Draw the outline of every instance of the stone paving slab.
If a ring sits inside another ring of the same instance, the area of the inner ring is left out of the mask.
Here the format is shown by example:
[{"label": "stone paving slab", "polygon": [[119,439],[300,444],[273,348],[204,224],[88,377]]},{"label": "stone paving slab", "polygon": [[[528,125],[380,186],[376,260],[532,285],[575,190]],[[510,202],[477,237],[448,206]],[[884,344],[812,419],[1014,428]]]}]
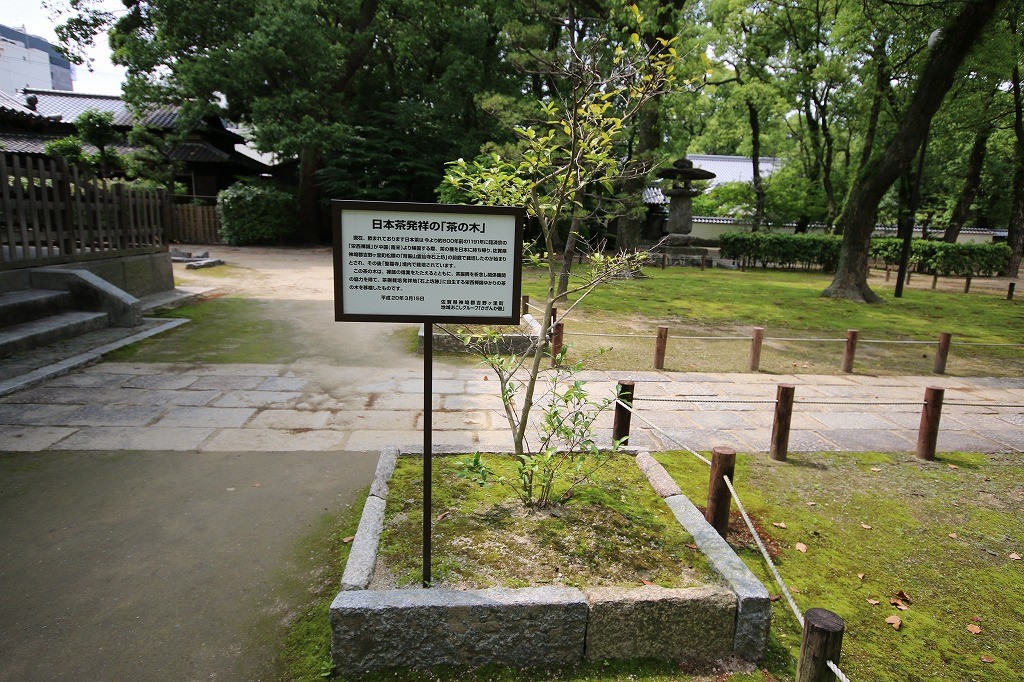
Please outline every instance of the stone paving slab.
[{"label": "stone paving slab", "polygon": [[[0,424],[5,427],[0,449],[78,448],[191,449],[206,451],[377,450],[388,445],[422,447],[422,381],[412,369],[322,367],[313,363],[288,365],[211,365],[155,363],[100,363],[0,398]],[[790,451],[865,449],[912,452],[916,443],[925,386],[939,383],[948,387],[938,443],[941,450],[1014,451],[1024,447],[1024,379],[975,380],[957,377],[897,377],[679,373],[646,371],[638,372],[582,372],[594,399],[613,394],[618,378],[637,379],[637,415],[632,421],[631,444],[656,449],[677,449],[684,445],[702,451],[720,444],[751,452],[767,452],[774,415],[772,403],[779,383],[786,381],[798,387],[790,441]],[[508,451],[512,447],[493,371],[482,368],[437,368],[432,397],[434,441],[439,449]],[[595,420],[598,443],[609,445],[613,416],[609,409]],[[752,402],[700,402],[701,398],[727,399],[748,397]],[[998,409],[985,403],[1021,405]],[[956,405],[951,396],[971,405]],[[545,404],[543,392],[536,403]]]},{"label": "stone paving slab", "polygon": [[77,429],[64,427],[25,425],[0,425],[0,442],[3,450],[14,452],[35,452],[51,448],[60,441],[75,433]]},{"label": "stone paving slab", "polygon": [[154,426],[144,428],[132,427],[100,427],[92,426],[79,429],[59,442],[52,445],[52,449],[65,450],[151,450],[194,451],[199,449],[200,445],[214,434],[215,430],[211,428],[189,428]]}]

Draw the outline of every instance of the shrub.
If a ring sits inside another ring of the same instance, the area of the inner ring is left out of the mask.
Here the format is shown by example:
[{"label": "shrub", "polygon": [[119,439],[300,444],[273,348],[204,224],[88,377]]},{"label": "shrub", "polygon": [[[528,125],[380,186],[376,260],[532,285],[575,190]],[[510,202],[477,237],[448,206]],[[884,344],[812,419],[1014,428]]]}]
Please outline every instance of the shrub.
[{"label": "shrub", "polygon": [[217,209],[221,224],[221,235],[225,242],[232,245],[241,245],[279,243],[293,238],[297,232],[297,204],[294,196],[285,190],[274,187],[236,183],[218,194]]},{"label": "shrub", "polygon": [[833,270],[838,260],[841,237],[823,234],[793,234],[762,232],[750,233],[726,233],[721,236],[721,255],[726,258],[738,259],[745,257],[752,262],[765,266],[772,264],[781,267],[790,268],[799,265],[805,267],[820,267],[826,270]]}]

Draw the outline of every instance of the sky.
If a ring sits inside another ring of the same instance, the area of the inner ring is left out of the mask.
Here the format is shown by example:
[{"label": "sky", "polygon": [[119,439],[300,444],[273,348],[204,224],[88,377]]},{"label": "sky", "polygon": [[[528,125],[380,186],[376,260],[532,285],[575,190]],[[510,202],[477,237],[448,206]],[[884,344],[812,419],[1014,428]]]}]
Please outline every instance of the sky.
[{"label": "sky", "polygon": [[[105,35],[97,37],[97,44],[88,50],[88,54],[93,60],[91,72],[85,65],[75,66],[76,78],[73,91],[83,93],[117,95],[121,93],[121,83],[124,77],[124,68],[111,64],[109,47]],[[39,0],[4,1],[0,10],[0,23],[15,28],[24,28],[26,32],[42,38],[55,45],[57,40],[54,28],[55,23]],[[124,7],[119,0],[104,0],[101,4],[106,9],[124,12]]]}]

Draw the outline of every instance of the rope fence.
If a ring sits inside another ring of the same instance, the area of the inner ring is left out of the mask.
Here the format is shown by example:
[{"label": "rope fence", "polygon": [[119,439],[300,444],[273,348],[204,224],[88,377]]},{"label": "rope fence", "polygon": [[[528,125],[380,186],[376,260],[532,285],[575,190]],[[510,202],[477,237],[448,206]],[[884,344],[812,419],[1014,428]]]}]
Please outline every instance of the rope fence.
[{"label": "rope fence", "polygon": [[[557,339],[557,343],[552,342],[552,355],[556,355],[562,351],[562,339],[566,336],[585,338],[615,338],[639,340],[655,339],[654,358],[654,370],[665,370],[665,360],[669,340],[716,342],[721,341],[750,341],[750,348],[748,368],[751,372],[759,371],[763,345],[765,341],[783,343],[844,343],[841,368],[844,373],[853,373],[857,344],[900,346],[936,346],[932,372],[936,374],[944,374],[953,342],[951,333],[944,332],[939,334],[937,340],[921,340],[859,339],[859,330],[849,329],[845,338],[791,337],[766,337],[764,327],[754,327],[750,336],[670,335],[668,326],[659,326],[655,337],[647,334],[565,331],[565,317],[558,319],[556,309],[552,314],[554,332],[553,339]],[[956,341],[956,347],[1019,348],[1024,350],[1024,343],[1001,343]],[[539,310],[524,300],[523,306]]]},{"label": "rope fence", "polygon": [[[623,414],[638,418],[667,440],[681,447],[711,469],[711,475],[705,518],[725,539],[728,532],[729,498],[733,501],[769,570],[803,632],[803,640],[798,661],[798,682],[810,682],[821,679],[823,665],[843,682],[850,682],[835,661],[839,659],[844,626],[840,617],[833,613],[822,609],[811,609],[805,617],[769,553],[756,527],[745,508],[732,480],[734,476],[735,451],[728,448],[713,448],[713,459],[707,458],[656,426],[635,410],[632,404],[635,384],[624,382],[620,384],[619,397],[615,401],[617,429],[625,421],[628,436],[629,419],[621,419]],[[728,500],[722,501],[720,492],[723,488],[728,491]],[[836,637],[836,622],[840,627]],[[819,627],[822,622],[826,627]]]}]

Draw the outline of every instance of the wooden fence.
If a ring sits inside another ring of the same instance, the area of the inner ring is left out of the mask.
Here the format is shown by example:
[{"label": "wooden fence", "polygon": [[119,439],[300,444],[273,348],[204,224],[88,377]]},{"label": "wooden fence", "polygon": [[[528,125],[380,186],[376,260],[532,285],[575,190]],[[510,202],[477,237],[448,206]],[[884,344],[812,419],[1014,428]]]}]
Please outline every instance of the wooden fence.
[{"label": "wooden fence", "polygon": [[6,153],[0,155],[0,271],[102,258],[111,258],[166,250],[171,205],[165,190],[147,191],[126,188],[121,184],[97,180],[89,172],[67,164],[63,159],[35,158]]},{"label": "wooden fence", "polygon": [[174,206],[174,219],[171,234],[171,241],[194,244],[214,244],[221,243],[219,218],[215,206],[204,206],[189,204],[179,204]]}]

